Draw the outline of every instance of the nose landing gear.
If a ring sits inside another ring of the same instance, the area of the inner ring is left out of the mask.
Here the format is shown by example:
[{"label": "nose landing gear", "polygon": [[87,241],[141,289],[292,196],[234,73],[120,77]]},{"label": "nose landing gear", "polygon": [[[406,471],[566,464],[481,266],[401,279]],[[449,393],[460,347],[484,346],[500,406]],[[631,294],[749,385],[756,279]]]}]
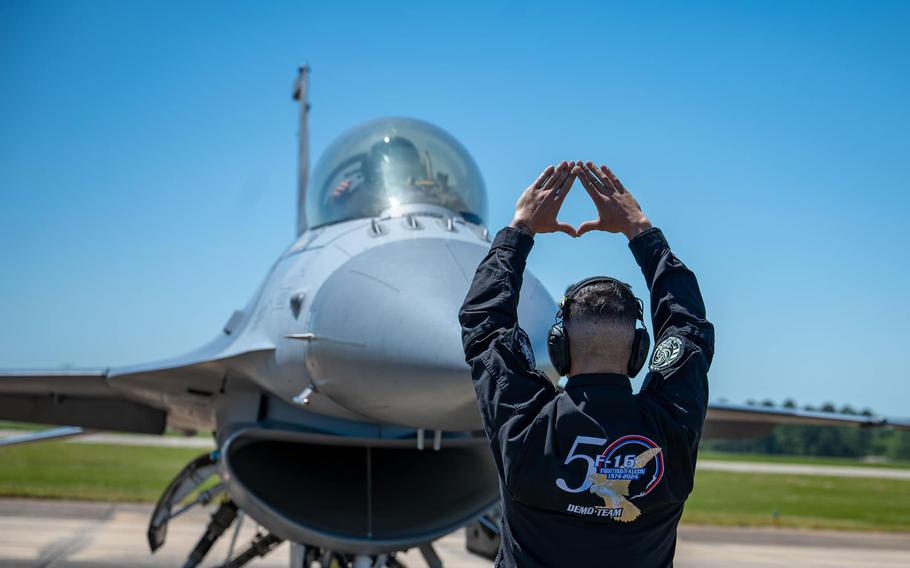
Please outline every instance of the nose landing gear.
[{"label": "nose landing gear", "polygon": [[[407,568],[405,564],[400,561],[395,557],[395,553],[375,555],[354,555],[298,544],[293,544],[291,552],[291,568]],[[443,564],[430,543],[426,543],[418,547],[429,568],[442,568]]]}]

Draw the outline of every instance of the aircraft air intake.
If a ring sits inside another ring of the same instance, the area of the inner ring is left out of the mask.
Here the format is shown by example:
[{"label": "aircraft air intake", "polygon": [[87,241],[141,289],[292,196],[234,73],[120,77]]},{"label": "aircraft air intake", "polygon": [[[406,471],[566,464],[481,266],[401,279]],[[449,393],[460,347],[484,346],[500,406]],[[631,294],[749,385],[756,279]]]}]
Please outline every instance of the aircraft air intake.
[{"label": "aircraft air intake", "polygon": [[415,546],[454,530],[487,510],[498,498],[497,476],[485,440],[475,439],[460,446],[418,450],[414,445],[398,446],[333,445],[317,443],[292,433],[250,429],[233,435],[223,447],[222,461],[231,494],[235,501],[261,523],[267,523],[275,534],[288,540],[367,553],[377,553]]}]

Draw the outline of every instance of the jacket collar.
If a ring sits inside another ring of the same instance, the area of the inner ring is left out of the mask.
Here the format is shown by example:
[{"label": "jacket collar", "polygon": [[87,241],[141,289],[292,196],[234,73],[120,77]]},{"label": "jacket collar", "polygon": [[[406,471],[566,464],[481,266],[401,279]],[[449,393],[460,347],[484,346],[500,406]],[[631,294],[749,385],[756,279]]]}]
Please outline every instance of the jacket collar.
[{"label": "jacket collar", "polygon": [[591,373],[587,374],[580,374],[569,377],[565,388],[569,389],[577,387],[600,386],[619,388],[626,391],[631,392],[631,382],[629,377],[623,374],[605,373]]}]

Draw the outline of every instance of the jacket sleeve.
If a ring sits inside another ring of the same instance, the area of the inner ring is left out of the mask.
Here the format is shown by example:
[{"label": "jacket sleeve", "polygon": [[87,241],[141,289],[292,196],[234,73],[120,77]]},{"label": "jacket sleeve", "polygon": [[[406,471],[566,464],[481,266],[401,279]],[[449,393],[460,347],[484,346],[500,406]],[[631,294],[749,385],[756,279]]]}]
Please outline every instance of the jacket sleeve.
[{"label": "jacket sleeve", "polygon": [[693,451],[697,445],[704,423],[708,400],[707,374],[714,354],[714,327],[706,318],[706,310],[695,276],[672,252],[662,232],[655,227],[634,237],[628,244],[642,270],[650,291],[652,322],[655,338],[655,346],[650,365],[650,370],[643,383],[642,394],[654,398],[666,408],[673,417],[687,429]]},{"label": "jacket sleeve", "polygon": [[517,310],[526,259],[533,245],[532,236],[520,230],[506,227],[497,234],[488,253],[479,265],[459,315],[466,361],[470,366],[481,416],[503,479],[509,484],[509,464],[515,461],[522,443],[541,408],[556,396],[555,388],[542,372],[537,371],[528,335],[518,325]]}]

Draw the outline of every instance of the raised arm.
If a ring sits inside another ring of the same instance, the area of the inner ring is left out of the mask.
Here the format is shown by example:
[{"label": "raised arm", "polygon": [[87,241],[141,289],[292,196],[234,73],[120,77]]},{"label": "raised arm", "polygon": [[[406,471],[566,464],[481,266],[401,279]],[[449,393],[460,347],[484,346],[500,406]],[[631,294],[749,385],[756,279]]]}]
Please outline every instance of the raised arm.
[{"label": "raised arm", "polygon": [[518,325],[517,310],[524,269],[536,233],[560,231],[575,235],[574,228],[556,221],[556,214],[574,179],[570,164],[564,162],[557,167],[548,167],[540,176],[519,198],[513,223],[497,234],[488,253],[479,265],[459,315],[466,360],[470,366],[484,426],[494,448],[498,463],[502,469],[501,454],[506,453],[508,445],[520,444],[521,430],[527,426],[539,408],[555,395],[555,389],[548,379],[537,370],[528,336]]},{"label": "raised arm", "polygon": [[652,226],[637,202],[610,169],[588,162],[582,167],[576,167],[576,172],[597,206],[599,219],[584,223],[579,230],[579,234],[592,230],[603,230],[626,235],[635,258],[642,270],[651,294],[651,312],[656,344],[648,373],[642,388],[642,393],[655,398],[689,431],[692,444],[696,444],[702,430],[708,401],[707,373],[714,353],[714,327],[706,318],[705,306],[694,274],[673,254],[662,232]]}]

